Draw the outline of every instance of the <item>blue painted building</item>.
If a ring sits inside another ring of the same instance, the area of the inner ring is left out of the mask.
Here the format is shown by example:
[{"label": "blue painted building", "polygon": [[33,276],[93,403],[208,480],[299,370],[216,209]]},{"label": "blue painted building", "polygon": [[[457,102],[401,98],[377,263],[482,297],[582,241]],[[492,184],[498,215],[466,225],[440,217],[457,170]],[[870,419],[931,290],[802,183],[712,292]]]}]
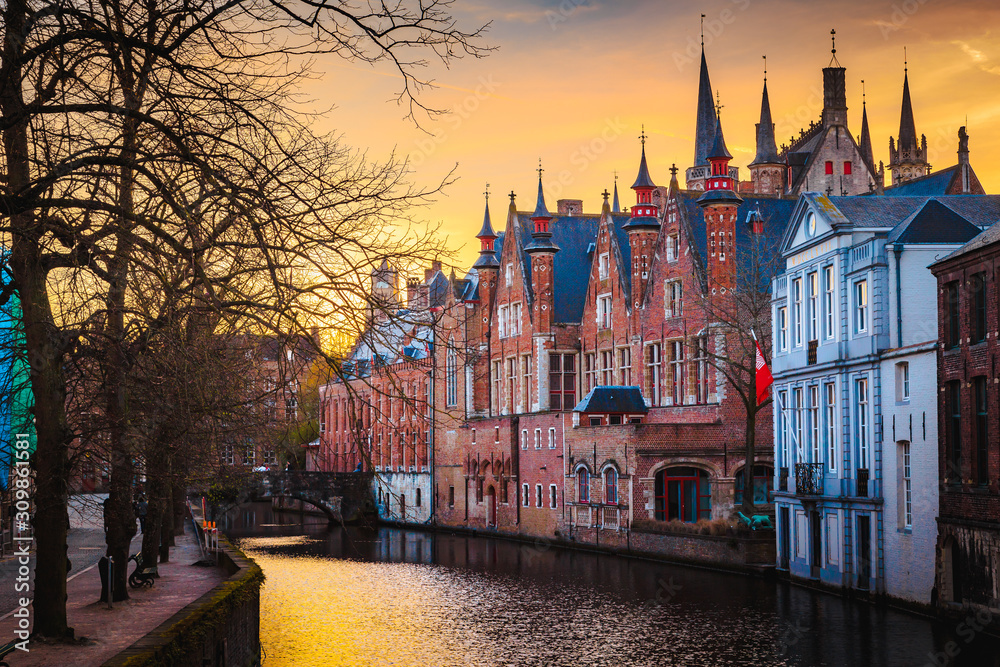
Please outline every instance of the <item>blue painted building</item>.
[{"label": "blue painted building", "polygon": [[775,408],[775,490],[778,566],[793,577],[928,602],[932,583],[920,563],[932,563],[937,502],[913,502],[914,495],[929,493],[937,478],[936,437],[928,438],[918,425],[937,421],[934,392],[900,393],[911,377],[884,370],[912,360],[926,364],[927,344],[936,339],[936,287],[926,267],[1000,217],[1000,196],[907,197],[832,197],[808,192],[799,198],[780,247],[785,271],[773,283],[773,361]]}]

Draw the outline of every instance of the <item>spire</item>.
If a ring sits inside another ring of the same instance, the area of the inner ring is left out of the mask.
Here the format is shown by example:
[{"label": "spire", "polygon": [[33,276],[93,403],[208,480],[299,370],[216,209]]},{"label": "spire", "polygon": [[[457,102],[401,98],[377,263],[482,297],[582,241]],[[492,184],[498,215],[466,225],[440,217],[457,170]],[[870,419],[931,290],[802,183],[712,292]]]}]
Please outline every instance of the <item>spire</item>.
[{"label": "spire", "polygon": [[643,125],[640,137],[642,145],[641,159],[637,178],[631,187],[634,189],[639,188],[655,188],[655,185],[652,181],[649,175],[645,153],[645,142],[646,138]]},{"label": "spire", "polygon": [[542,172],[544,171],[541,165],[541,159],[539,159],[539,166],[537,170],[539,175],[538,182],[538,190],[536,206],[534,213],[532,214],[532,218],[550,218],[552,217],[547,210],[544,198],[542,182]]},{"label": "spire", "polygon": [[908,83],[908,69],[904,60],[904,77],[900,124],[897,146],[901,148],[915,148],[917,145],[915,126]]},{"label": "spire", "polygon": [[756,156],[750,165],[761,164],[771,164],[780,163],[778,155],[774,132],[774,125],[772,121],[766,79],[766,59],[765,61],[764,79],[760,120],[756,127],[757,135]]},{"label": "spire", "polygon": [[614,188],[613,201],[612,212],[617,213],[621,211],[620,207],[618,190],[617,185],[617,171],[614,174]]},{"label": "spire", "polygon": [[866,108],[866,95],[864,87],[864,80],[862,80],[863,92],[863,109],[862,126],[859,144],[862,157],[872,174],[875,173],[873,153]]},{"label": "spire", "polygon": [[474,268],[480,269],[489,268],[495,268],[499,267],[499,263],[495,255],[494,242],[498,237],[492,227],[488,202],[489,194],[489,184],[487,184],[486,189],[484,193],[486,201],[483,225],[477,237],[481,242],[481,247],[480,256],[474,264]]},{"label": "spire", "polygon": [[485,204],[485,209],[483,225],[480,231],[477,235],[477,238],[481,239],[486,238],[496,239],[497,237],[492,227],[489,206],[489,184],[487,184],[484,194],[486,203]]},{"label": "spire", "polygon": [[714,141],[707,155],[708,158],[723,158],[732,159],[732,156],[729,152],[726,146],[721,125],[721,118],[717,113],[716,118],[716,124],[714,134]]},{"label": "spire", "polygon": [[711,92],[712,91],[704,49],[702,45],[698,94],[695,140],[695,153],[693,166],[698,167],[708,164],[708,153],[714,141],[714,131],[717,119]]},{"label": "spire", "polygon": [[531,217],[533,224],[532,241],[523,249],[530,254],[536,252],[556,252],[560,249],[551,241],[552,234],[549,228],[549,224],[553,217],[548,211],[544,199],[542,181],[542,173],[541,160],[539,160],[539,166],[537,170],[539,175],[538,192],[536,208]]}]

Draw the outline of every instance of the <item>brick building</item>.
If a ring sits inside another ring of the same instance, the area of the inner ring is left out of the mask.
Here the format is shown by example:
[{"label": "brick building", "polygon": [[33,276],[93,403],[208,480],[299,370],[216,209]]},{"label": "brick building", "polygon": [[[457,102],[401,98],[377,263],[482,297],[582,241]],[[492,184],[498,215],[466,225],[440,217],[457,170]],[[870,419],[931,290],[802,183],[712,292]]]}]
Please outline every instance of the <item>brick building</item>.
[{"label": "brick building", "polygon": [[1000,224],[995,224],[968,243],[930,267],[937,280],[939,322],[937,353],[938,396],[940,445],[938,453],[940,510],[937,544],[937,601],[944,610],[987,612],[1000,606],[1000,436],[1000,393],[997,389],[1000,327],[1000,280]]}]

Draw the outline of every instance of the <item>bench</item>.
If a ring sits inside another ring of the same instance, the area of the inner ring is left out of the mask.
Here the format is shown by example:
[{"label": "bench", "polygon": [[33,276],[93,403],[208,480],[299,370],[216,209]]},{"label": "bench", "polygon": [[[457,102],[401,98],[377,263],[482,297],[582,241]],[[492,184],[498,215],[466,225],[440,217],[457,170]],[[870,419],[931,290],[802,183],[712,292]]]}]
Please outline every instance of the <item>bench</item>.
[{"label": "bench", "polygon": [[0,647],[0,667],[9,667],[8,663],[4,661],[4,657],[13,652],[16,648],[16,641],[11,641],[1,646]]},{"label": "bench", "polygon": [[137,567],[128,578],[129,585],[134,588],[147,587],[152,587],[158,574],[157,567],[153,566],[144,568],[141,552],[129,556],[129,561],[135,561]]}]

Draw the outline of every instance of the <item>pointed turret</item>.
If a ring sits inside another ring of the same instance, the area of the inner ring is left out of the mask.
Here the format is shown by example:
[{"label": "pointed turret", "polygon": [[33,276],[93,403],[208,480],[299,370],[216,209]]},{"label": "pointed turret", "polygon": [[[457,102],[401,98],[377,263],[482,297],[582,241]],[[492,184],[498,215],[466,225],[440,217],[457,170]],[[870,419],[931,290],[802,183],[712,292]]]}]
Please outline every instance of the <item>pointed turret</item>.
[{"label": "pointed turret", "polygon": [[612,212],[617,213],[621,212],[617,184],[617,174],[614,181],[614,188],[613,201]]},{"label": "pointed turret", "polygon": [[873,153],[869,125],[867,117],[866,102],[863,94],[863,109],[862,126],[859,144],[862,157],[868,167],[870,172],[874,174],[875,172]]},{"label": "pointed turret", "polygon": [[713,144],[717,118],[704,48],[702,48],[700,68],[695,137],[695,152],[693,166],[703,166],[708,164],[708,154]]},{"label": "pointed turret", "polygon": [[481,242],[481,247],[480,256],[473,266],[477,269],[499,267],[499,263],[495,255],[494,242],[498,236],[494,231],[491,222],[488,200],[489,195],[487,190],[483,225],[477,237]]},{"label": "pointed turret", "polygon": [[756,126],[757,134],[756,155],[751,165],[764,164],[780,164],[774,132],[774,126],[771,116],[766,78],[765,78],[762,95],[760,121]]},{"label": "pointed turret", "polygon": [[729,161],[733,158],[727,149],[721,124],[721,117],[717,117],[714,142],[708,154],[711,165],[711,172],[705,182],[705,192],[697,201],[700,206],[704,207],[719,204],[726,204],[737,205],[744,200],[735,192],[734,182],[729,172]]},{"label": "pointed turret", "polygon": [[765,65],[760,120],[756,127],[757,144],[755,158],[748,166],[751,175],[752,191],[756,194],[769,194],[780,195],[784,190],[784,182],[785,166],[778,154],[775,138],[768,95],[765,56]]},{"label": "pointed turret", "polygon": [[705,180],[709,174],[709,166],[708,155],[714,143],[714,134],[717,121],[717,114],[712,97],[712,90],[704,48],[704,43],[702,43],[695,131],[695,151],[693,164],[686,171],[686,187],[690,190],[703,190],[705,186]]},{"label": "pointed turret", "polygon": [[629,231],[640,228],[659,229],[658,206],[652,202],[652,194],[656,187],[648,172],[645,149],[646,134],[645,136],[644,128],[640,137],[642,148],[638,175],[632,187],[636,194],[636,203],[631,210],[631,217],[622,228]]},{"label": "pointed turret", "polygon": [[538,190],[536,207],[531,217],[533,224],[532,241],[523,249],[529,254],[537,252],[556,252],[560,249],[551,242],[552,234],[549,230],[549,224],[553,217],[548,211],[545,202],[542,181],[542,169],[539,165]]},{"label": "pointed turret", "polygon": [[697,203],[703,210],[709,249],[707,267],[707,277],[713,300],[716,294],[724,295],[735,287],[735,277],[732,258],[735,240],[735,224],[738,208],[743,200],[734,190],[735,183],[729,172],[730,153],[726,147],[720,117],[715,130],[716,136],[709,158],[711,165],[711,173],[705,181],[705,192],[698,198]]},{"label": "pointed turret", "polygon": [[912,146],[917,146],[916,133],[908,81],[908,68],[904,68],[904,78],[901,110],[900,123],[897,145],[900,148]]},{"label": "pointed turret", "polygon": [[930,166],[927,162],[927,155],[926,138],[922,136],[918,145],[908,81],[908,67],[904,59],[904,77],[901,108],[899,133],[896,139],[890,138],[890,162],[889,167],[894,185],[923,176],[930,172]]}]

